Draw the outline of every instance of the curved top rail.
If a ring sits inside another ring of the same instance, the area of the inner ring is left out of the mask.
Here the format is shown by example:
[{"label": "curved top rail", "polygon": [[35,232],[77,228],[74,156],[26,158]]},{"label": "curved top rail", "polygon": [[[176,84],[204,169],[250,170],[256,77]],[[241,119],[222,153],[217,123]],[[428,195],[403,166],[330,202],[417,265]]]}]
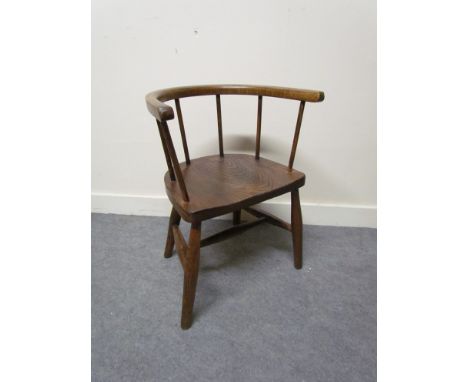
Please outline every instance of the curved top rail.
[{"label": "curved top rail", "polygon": [[247,85],[203,85],[199,86],[189,86],[169,88],[151,92],[145,96],[148,111],[159,121],[166,121],[174,118],[174,112],[171,106],[163,103],[170,100],[194,96],[211,95],[254,95],[290,99],[308,102],[320,102],[324,100],[324,94],[322,91],[298,89],[292,88],[269,86]]}]

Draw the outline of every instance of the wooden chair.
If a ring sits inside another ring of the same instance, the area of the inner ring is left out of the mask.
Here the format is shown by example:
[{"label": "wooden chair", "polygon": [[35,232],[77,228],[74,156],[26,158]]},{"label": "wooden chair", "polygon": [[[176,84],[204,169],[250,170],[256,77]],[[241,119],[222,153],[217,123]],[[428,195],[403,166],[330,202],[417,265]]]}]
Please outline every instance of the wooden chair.
[{"label": "wooden chair", "polygon": [[[181,325],[182,329],[189,329],[192,323],[192,314],[199,268],[200,247],[215,243],[241,232],[262,222],[267,222],[292,232],[294,255],[294,266],[299,270],[302,266],[302,220],[299,193],[298,189],[305,184],[305,174],[293,169],[294,161],[304,109],[306,102],[321,102],[324,98],[324,93],[320,91],[264,86],[230,85],[206,85],[171,88],[152,92],[146,96],[147,109],[156,119],[168,169],[164,178],[167,194],[173,206],[170,218],[164,257],[170,258],[175,244],[184,272],[184,280]],[[298,116],[288,166],[260,157],[260,147],[263,97],[275,97],[300,101]],[[221,95],[254,95],[258,97],[258,108],[255,156],[242,154],[224,154],[221,108]],[[216,97],[219,146],[219,155],[190,159],[180,102],[180,98],[211,95]],[[288,192],[291,192],[291,224],[267,213],[257,210],[253,205]],[[233,212],[233,227],[201,240],[201,221]],[[164,102],[174,100],[179,124],[185,159],[185,163],[179,163],[167,122],[174,118],[174,110]],[[187,244],[179,228],[181,218],[190,223],[191,227]],[[258,219],[241,225],[240,215],[242,209]]]}]

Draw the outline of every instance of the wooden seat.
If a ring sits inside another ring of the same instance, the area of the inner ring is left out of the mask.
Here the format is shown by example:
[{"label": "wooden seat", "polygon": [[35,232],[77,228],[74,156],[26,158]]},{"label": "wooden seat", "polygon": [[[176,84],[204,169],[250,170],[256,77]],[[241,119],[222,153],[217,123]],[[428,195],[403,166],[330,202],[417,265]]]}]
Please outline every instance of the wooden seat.
[{"label": "wooden seat", "polygon": [[188,222],[204,220],[225,214],[249,205],[256,204],[268,199],[275,197],[303,186],[305,182],[305,175],[301,172],[294,170],[290,171],[287,166],[263,158],[255,159],[253,155],[239,154],[225,154],[222,158],[218,155],[199,158],[191,161],[190,165],[181,164],[181,170],[187,189],[190,194],[190,201],[186,202],[178,185],[170,179],[169,171],[165,176],[165,183],[168,196],[178,213]]},{"label": "wooden seat", "polygon": [[[156,120],[168,169],[165,178],[166,192],[173,206],[170,217],[164,256],[170,258],[175,245],[184,271],[181,323],[182,330],[192,326],[192,315],[199,269],[200,248],[221,241],[256,225],[265,222],[290,231],[292,235],[295,268],[300,269],[302,265],[302,220],[299,193],[299,188],[305,184],[305,175],[293,167],[302,122],[302,118],[306,102],[321,102],[324,98],[324,92],[318,91],[266,86],[232,85],[205,85],[164,89],[149,93],[146,97],[147,108]],[[260,157],[262,122],[262,101],[264,96],[281,98],[300,101],[294,136],[288,166]],[[221,96],[226,94],[258,96],[255,156],[243,154],[224,154],[223,135],[221,105]],[[219,155],[203,157],[191,160],[187,143],[180,101],[181,98],[214,95],[216,99],[218,130]],[[291,194],[291,224],[269,214],[256,209],[253,205],[288,192]],[[223,231],[202,239],[201,234],[201,221],[233,212],[233,226]],[[174,119],[174,110],[165,102],[174,100],[185,159],[185,163],[179,163],[170,132],[168,121]],[[179,228],[181,218],[192,224],[187,244]],[[241,209],[258,219],[241,223]]]}]

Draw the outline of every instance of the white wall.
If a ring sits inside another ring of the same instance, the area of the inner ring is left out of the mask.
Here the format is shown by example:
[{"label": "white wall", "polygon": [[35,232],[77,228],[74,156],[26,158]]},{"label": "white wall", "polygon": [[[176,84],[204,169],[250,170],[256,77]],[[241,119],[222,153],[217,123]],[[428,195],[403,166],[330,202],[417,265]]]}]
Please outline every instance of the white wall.
[{"label": "white wall", "polygon": [[[324,90],[325,102],[306,105],[295,167],[307,174],[306,186],[301,189],[304,219],[308,223],[337,225],[376,226],[376,5],[374,0],[215,1],[94,0],[92,19],[92,186],[94,211],[143,214],[165,214],[168,210],[163,181],[165,162],[154,120],[145,108],[144,95],[153,89],[193,84],[230,83],[264,84]],[[265,98],[263,108],[262,155],[287,164],[299,102]],[[256,97],[226,96],[222,98],[225,152],[252,152],[256,125]],[[191,157],[213,154],[217,151],[216,109],[214,97],[181,100]],[[290,200],[283,196],[272,207],[287,215],[284,204]],[[177,122],[173,120],[174,137],[180,149]]]}]

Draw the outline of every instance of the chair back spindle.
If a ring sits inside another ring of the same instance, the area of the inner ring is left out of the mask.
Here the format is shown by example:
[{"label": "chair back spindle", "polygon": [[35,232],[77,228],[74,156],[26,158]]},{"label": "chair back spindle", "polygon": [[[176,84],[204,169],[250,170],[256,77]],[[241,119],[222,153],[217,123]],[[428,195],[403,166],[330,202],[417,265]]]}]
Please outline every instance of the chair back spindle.
[{"label": "chair back spindle", "polygon": [[219,148],[219,152],[221,157],[222,157],[224,156],[223,143],[222,120],[220,95],[218,94],[216,95],[217,113],[218,130]]},{"label": "chair back spindle", "polygon": [[179,125],[181,136],[186,163],[186,164],[190,164],[190,158],[187,144],[185,131],[183,119],[180,104],[180,100],[176,97],[175,102],[176,108]]},{"label": "chair back spindle", "polygon": [[156,120],[158,127],[160,137],[164,152],[170,178],[173,181],[175,181],[175,177],[169,153],[166,143],[164,139],[164,135],[162,131],[162,124],[160,121]]},{"label": "chair back spindle", "polygon": [[167,122],[163,121],[165,122],[161,122],[161,131],[170,157],[173,165],[176,178],[184,199],[187,203],[189,200],[189,198],[185,183],[177,157],[168,127]]},{"label": "chair back spindle", "polygon": [[262,110],[262,97],[260,94],[258,97],[257,124],[256,143],[255,158],[259,160],[260,152],[260,148],[261,130]]},{"label": "chair back spindle", "polygon": [[296,152],[299,136],[302,120],[305,105],[305,101],[301,101],[300,104],[297,120],[294,136],[289,162],[289,167],[288,165],[289,170],[292,170]]}]

